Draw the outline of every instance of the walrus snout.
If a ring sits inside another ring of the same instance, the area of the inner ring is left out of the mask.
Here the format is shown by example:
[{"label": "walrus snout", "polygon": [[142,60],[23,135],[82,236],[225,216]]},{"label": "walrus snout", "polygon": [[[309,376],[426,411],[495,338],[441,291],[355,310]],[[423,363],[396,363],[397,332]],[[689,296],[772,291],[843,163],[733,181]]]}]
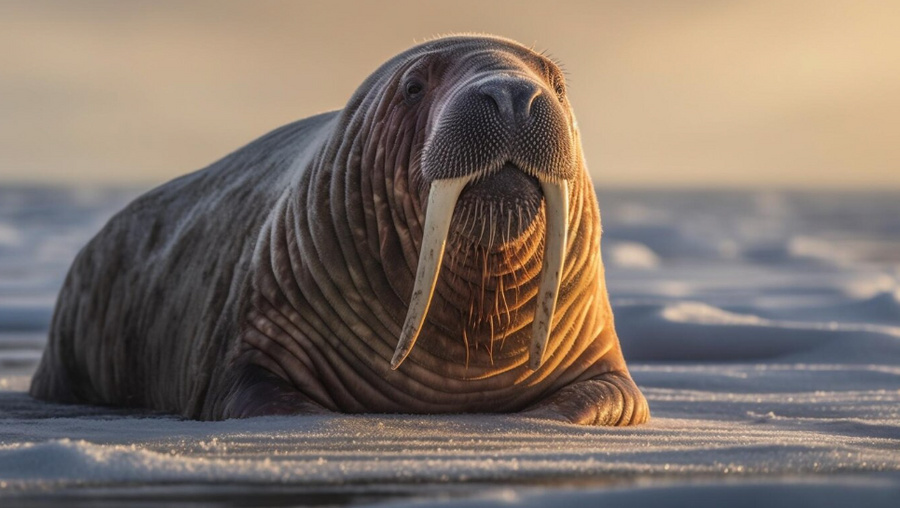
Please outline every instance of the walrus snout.
[{"label": "walrus snout", "polygon": [[573,126],[570,115],[547,85],[536,78],[525,74],[504,72],[487,72],[476,75],[446,94],[433,109],[432,127],[422,151],[421,170],[425,181],[488,174],[499,170],[507,163],[512,163],[523,171],[542,180],[572,180],[577,172]]}]

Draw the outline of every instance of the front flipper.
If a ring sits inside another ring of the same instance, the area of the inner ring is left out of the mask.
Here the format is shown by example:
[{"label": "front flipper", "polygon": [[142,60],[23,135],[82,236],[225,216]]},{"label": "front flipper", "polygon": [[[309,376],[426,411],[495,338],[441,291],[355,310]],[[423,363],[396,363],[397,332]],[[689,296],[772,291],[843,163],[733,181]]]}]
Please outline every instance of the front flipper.
[{"label": "front flipper", "polygon": [[567,422],[582,425],[607,426],[622,426],[639,424],[649,420],[649,409],[645,398],[628,374],[614,373],[606,373],[591,379],[576,382],[563,388],[521,412],[523,416]]},{"label": "front flipper", "polygon": [[224,419],[263,416],[309,414],[325,414],[331,412],[313,401],[285,380],[257,366],[248,365],[238,380],[226,406],[223,415]]}]

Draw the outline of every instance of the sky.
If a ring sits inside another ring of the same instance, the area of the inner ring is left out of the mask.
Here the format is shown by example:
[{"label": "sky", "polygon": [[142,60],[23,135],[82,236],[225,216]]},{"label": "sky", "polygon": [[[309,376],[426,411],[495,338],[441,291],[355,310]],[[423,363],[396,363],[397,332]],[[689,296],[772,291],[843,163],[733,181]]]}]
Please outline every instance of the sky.
[{"label": "sky", "polygon": [[280,125],[321,112],[341,108],[362,80],[389,57],[429,37],[454,32],[483,32],[506,36],[548,53],[564,65],[590,171],[597,186],[676,188],[900,189],[900,1],[772,1],[663,0],[651,1],[388,1],[384,2],[312,1],[40,1],[0,0],[0,184],[16,182],[111,184],[156,184],[205,166]]}]

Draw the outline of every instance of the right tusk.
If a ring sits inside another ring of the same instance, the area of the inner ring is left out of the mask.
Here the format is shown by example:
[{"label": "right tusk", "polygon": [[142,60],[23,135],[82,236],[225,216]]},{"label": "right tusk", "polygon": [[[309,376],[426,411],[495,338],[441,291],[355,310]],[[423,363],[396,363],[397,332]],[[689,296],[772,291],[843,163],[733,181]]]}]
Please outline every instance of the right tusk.
[{"label": "right tusk", "polygon": [[562,272],[564,265],[567,240],[568,218],[568,185],[564,179],[557,183],[544,181],[540,182],[545,199],[545,213],[546,221],[544,258],[533,326],[533,336],[530,350],[529,367],[533,370],[537,370],[543,362],[552,327],[552,322],[558,297]]},{"label": "right tusk", "polygon": [[396,370],[412,350],[424,323],[431,301],[440,270],[450,225],[458,198],[464,187],[473,178],[471,175],[459,178],[435,180],[431,185],[429,194],[423,235],[414,286],[407,315],[391,363],[391,369]]}]

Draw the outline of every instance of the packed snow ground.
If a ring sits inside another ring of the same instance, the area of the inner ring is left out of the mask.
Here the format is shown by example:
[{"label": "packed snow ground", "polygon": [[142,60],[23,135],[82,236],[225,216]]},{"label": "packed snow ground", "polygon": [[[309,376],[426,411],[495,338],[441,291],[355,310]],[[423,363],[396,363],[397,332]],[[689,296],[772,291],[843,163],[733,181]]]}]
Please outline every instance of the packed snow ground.
[{"label": "packed snow ground", "polygon": [[[633,375],[649,400],[653,419],[645,426],[623,429],[577,427],[504,415],[416,416],[306,416],[207,423],[181,420],[172,416],[35,402],[24,393],[40,352],[56,292],[74,253],[135,191],[0,188],[0,498],[53,501],[101,496],[111,502],[143,498],[236,502],[242,494],[267,503],[392,501],[401,503],[440,497],[448,504],[521,505],[639,502],[647,506],[677,499],[687,505],[759,501],[771,506],[786,506],[796,499],[840,504],[842,499],[867,500],[870,505],[897,506],[900,492],[900,196],[888,194],[826,194],[671,192],[600,192],[605,231],[603,249],[619,334]],[[563,493],[562,485],[579,488]]]}]

